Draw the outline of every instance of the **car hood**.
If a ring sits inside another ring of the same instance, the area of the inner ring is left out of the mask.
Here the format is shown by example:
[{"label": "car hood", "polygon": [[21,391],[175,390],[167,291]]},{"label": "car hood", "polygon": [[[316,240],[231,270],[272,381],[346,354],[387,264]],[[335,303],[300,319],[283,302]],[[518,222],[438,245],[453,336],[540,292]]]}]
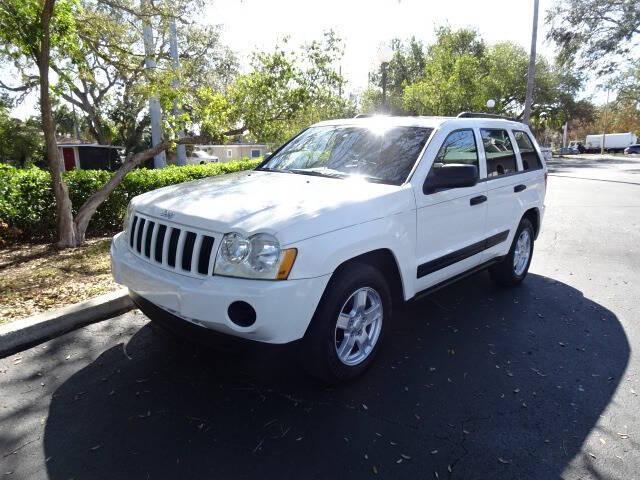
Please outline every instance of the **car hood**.
[{"label": "car hood", "polygon": [[409,186],[396,186],[372,183],[356,179],[342,179],[319,177],[288,173],[257,171],[246,171],[174,185],[149,192],[135,198],[132,203],[136,211],[161,219],[171,218],[170,222],[221,233],[236,231],[246,235],[261,232],[275,234],[283,245],[353,225],[381,218],[414,208],[413,195]]}]

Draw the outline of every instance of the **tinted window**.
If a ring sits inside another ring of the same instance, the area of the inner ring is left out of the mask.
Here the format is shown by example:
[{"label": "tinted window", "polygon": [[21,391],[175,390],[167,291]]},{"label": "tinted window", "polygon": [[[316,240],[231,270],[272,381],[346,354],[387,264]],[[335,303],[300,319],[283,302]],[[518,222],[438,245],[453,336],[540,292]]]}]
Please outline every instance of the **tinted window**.
[{"label": "tinted window", "polygon": [[449,164],[450,163],[467,164],[476,165],[479,169],[479,164],[476,144],[473,132],[472,130],[458,130],[449,134],[443,143],[433,163]]},{"label": "tinted window", "polygon": [[309,128],[287,144],[258,169],[265,170],[281,170],[301,174],[342,177],[359,176],[374,181],[399,185],[406,180],[414,165],[432,130],[424,127],[402,127],[380,128],[376,123],[370,128],[363,126],[326,126]]},{"label": "tinted window", "polygon": [[510,139],[506,130],[498,129],[481,129],[481,134],[487,162],[487,177],[489,178],[516,172],[517,170],[517,163],[515,153]]},{"label": "tinted window", "polygon": [[538,155],[528,134],[523,131],[514,131],[514,136],[520,151],[523,165],[523,170],[537,169],[542,168],[542,164]]},{"label": "tinted window", "polygon": [[111,149],[102,147],[79,147],[79,153],[80,169],[101,169],[108,170],[110,166]]}]

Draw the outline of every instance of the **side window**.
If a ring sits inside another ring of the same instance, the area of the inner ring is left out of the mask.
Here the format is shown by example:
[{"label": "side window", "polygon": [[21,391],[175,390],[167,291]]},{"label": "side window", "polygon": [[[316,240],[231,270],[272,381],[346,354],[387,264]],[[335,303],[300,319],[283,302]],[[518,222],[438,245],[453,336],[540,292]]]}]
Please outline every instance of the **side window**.
[{"label": "side window", "polygon": [[515,154],[512,143],[506,130],[498,129],[481,129],[481,134],[486,157],[487,167],[487,177],[490,178],[517,172],[517,163]]},{"label": "side window", "polygon": [[447,164],[454,163],[476,165],[479,169],[479,163],[476,143],[473,131],[471,129],[455,130],[447,136],[435,158],[434,163]]},{"label": "side window", "polygon": [[528,134],[523,131],[513,131],[515,139],[520,151],[523,165],[523,170],[533,170],[542,168],[542,164],[538,155]]}]

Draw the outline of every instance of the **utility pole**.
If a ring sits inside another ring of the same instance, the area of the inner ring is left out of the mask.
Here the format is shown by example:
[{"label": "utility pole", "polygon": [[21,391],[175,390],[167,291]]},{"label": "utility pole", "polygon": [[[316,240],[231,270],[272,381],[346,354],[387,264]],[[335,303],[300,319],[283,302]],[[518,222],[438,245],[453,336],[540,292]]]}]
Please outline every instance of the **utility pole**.
[{"label": "utility pole", "polygon": [[[76,139],[80,140],[79,126],[76,114],[75,105],[72,101],[71,103],[73,116],[73,126],[75,137]],[[68,86],[68,88],[69,96],[72,97],[72,91],[70,86]]]},{"label": "utility pole", "polygon": [[[152,29],[149,18],[146,14],[143,18],[143,37],[145,53],[145,67],[150,74],[154,72],[156,67],[154,41]],[[149,111],[151,122],[152,146],[155,146],[162,142],[162,132],[161,121],[162,115],[160,103],[158,97],[151,97],[149,100]],[[154,157],[154,168],[164,168],[166,165],[166,157],[164,151]],[[141,0],[141,9],[145,15],[147,11],[145,7],[146,0]]]},{"label": "utility pole", "polygon": [[[179,53],[178,51],[177,34],[175,19],[171,18],[169,25],[170,35],[170,53],[173,61],[174,75],[178,73],[180,68]],[[176,153],[177,157],[176,159],[177,165],[186,165],[186,146],[182,144],[177,145]],[[175,77],[172,83],[175,89],[179,87],[179,81],[177,77]],[[178,115],[180,111],[175,101],[173,111],[174,115]],[[185,132],[181,130],[177,133],[179,137],[183,137]]]},{"label": "utility pole", "polygon": [[605,152],[605,146],[606,134],[608,117],[609,101],[609,97],[610,91],[607,87],[607,96],[606,103],[604,109],[604,119],[603,130],[601,148],[601,154],[602,156]]},{"label": "utility pole", "polygon": [[387,74],[388,62],[384,62],[381,67],[382,69],[382,102],[383,112],[386,113],[388,112],[387,103],[387,97],[386,93],[387,89]]},{"label": "utility pole", "polygon": [[531,46],[527,77],[525,104],[523,115],[523,123],[528,124],[530,123],[531,109],[533,101],[533,93],[535,82],[535,72],[536,50],[537,39],[538,21],[539,0],[534,0],[534,10],[532,34]]}]

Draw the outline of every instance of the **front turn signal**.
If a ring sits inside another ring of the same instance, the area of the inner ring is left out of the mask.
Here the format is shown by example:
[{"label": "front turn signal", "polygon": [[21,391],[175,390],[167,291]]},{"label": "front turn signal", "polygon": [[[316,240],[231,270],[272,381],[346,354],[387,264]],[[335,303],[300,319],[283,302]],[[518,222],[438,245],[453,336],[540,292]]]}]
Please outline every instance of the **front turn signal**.
[{"label": "front turn signal", "polygon": [[281,280],[286,280],[294,264],[297,254],[297,249],[293,248],[289,249],[282,250],[282,257],[276,279]]}]

